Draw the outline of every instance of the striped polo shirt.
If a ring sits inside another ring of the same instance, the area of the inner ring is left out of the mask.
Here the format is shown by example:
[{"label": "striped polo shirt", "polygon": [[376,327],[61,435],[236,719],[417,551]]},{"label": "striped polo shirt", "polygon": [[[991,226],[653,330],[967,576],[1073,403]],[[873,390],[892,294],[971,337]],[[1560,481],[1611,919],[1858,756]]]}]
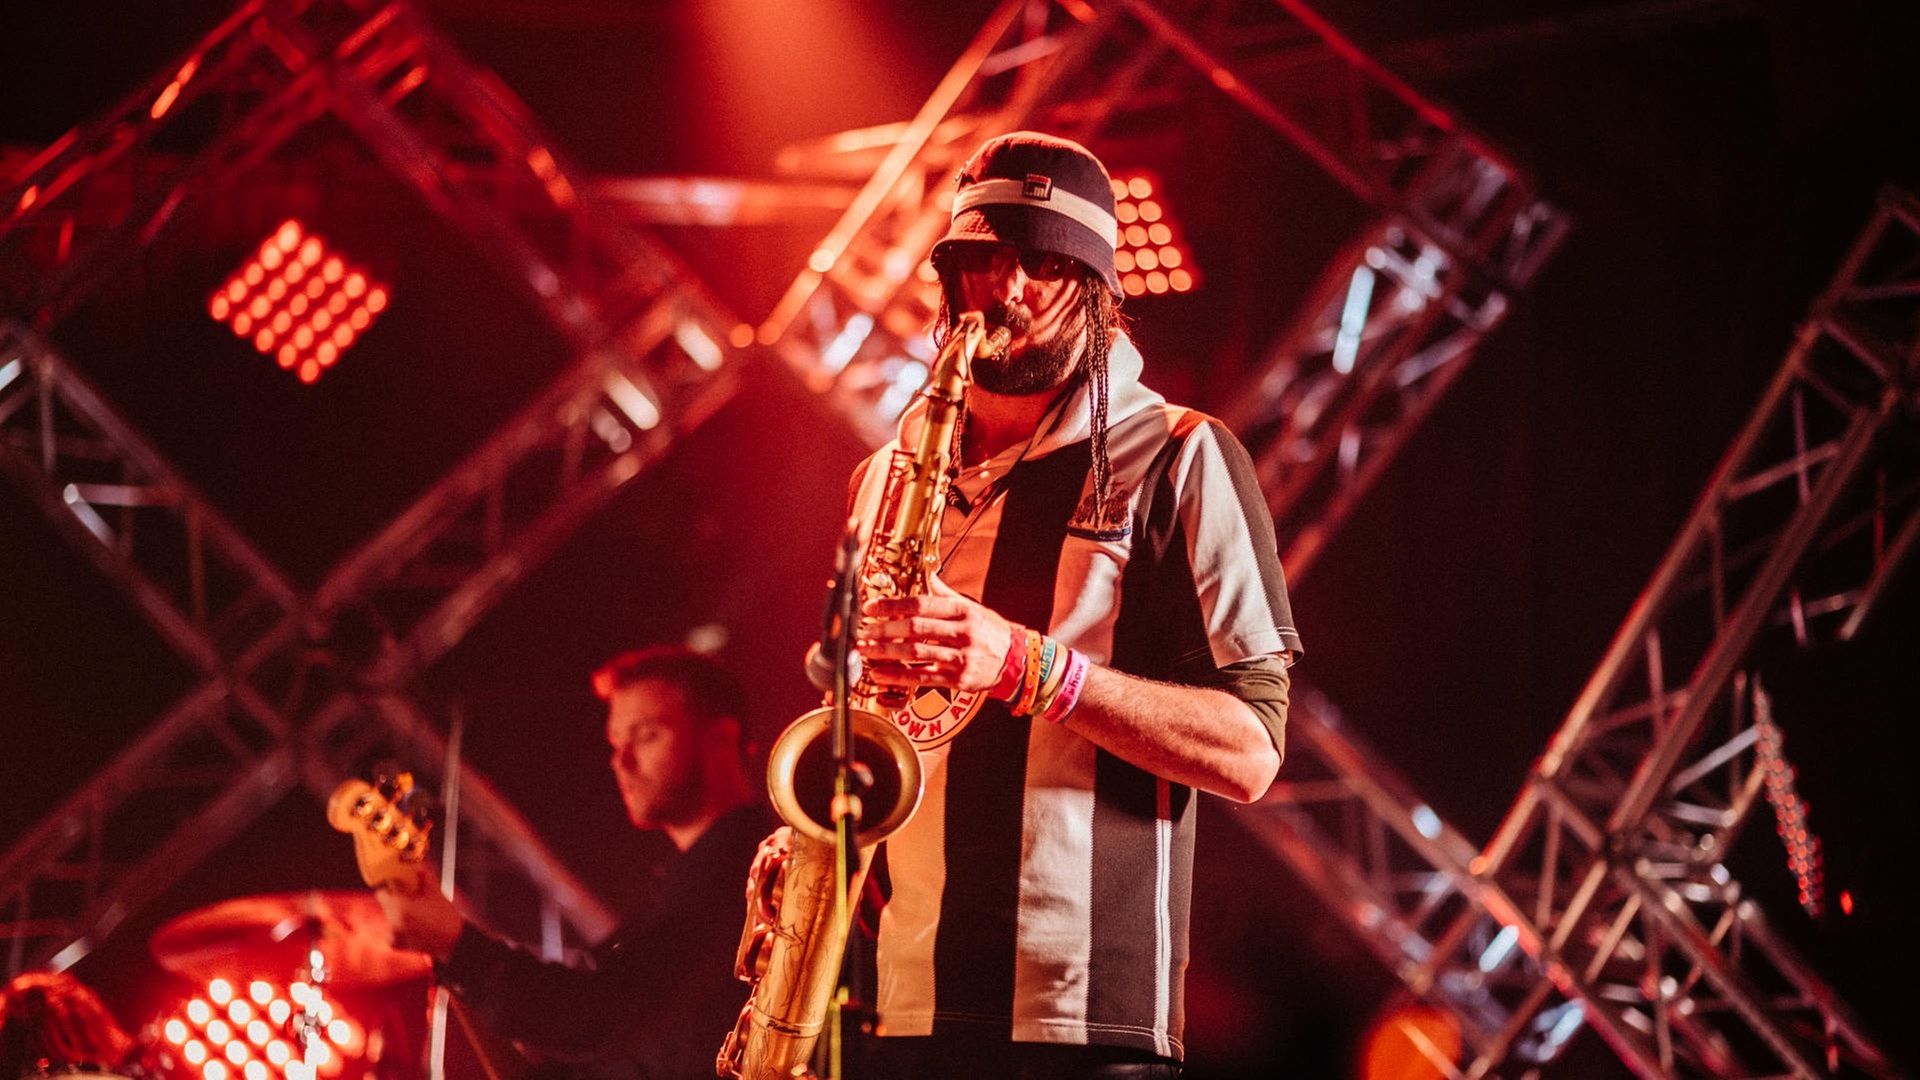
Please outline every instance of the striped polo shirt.
[{"label": "striped polo shirt", "polygon": [[[1002,702],[928,688],[894,718],[922,750],[926,792],[917,814],[884,843],[874,873],[885,902],[877,917],[875,1005],[883,1035],[927,1035],[967,1026],[1014,1041],[1119,1045],[1182,1057],[1183,975],[1186,966],[1196,793],[1132,766],[1063,727],[1013,717]],[[1093,521],[1090,427],[1084,384],[1044,421],[1033,441],[961,472],[942,521],[940,576],[951,587],[1118,670],[1164,681],[1193,682],[1214,667],[1302,648],[1292,622],[1270,517],[1246,452],[1217,419],[1169,403],[1140,383],[1141,354],[1120,334],[1110,355],[1109,444],[1114,512],[1105,523]],[[870,460],[856,481],[856,514],[870,523],[885,485],[890,446]],[[917,405],[902,418],[901,431],[915,432],[925,409]]]}]

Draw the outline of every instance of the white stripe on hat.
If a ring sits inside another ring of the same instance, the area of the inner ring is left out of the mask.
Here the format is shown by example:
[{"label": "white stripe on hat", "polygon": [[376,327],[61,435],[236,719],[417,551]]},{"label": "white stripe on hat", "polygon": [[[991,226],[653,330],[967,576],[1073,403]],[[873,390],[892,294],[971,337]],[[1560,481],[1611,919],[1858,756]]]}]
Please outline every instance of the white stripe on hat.
[{"label": "white stripe on hat", "polygon": [[955,216],[968,209],[986,205],[1019,205],[1045,208],[1059,213],[1086,227],[1102,238],[1110,248],[1116,247],[1118,236],[1117,222],[1112,215],[1093,202],[1053,184],[1047,199],[1036,199],[1025,195],[1026,186],[1021,180],[1005,179],[986,179],[967,186],[957,193],[953,210]]}]

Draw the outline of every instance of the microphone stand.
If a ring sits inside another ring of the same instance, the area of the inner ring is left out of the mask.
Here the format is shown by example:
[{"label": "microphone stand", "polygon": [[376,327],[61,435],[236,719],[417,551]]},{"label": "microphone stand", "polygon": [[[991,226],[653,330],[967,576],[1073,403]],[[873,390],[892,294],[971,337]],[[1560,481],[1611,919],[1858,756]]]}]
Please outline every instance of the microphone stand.
[{"label": "microphone stand", "polygon": [[[849,885],[862,809],[861,794],[872,784],[872,774],[857,762],[851,730],[850,691],[858,677],[851,668],[859,661],[853,649],[857,616],[859,565],[859,534],[857,522],[849,522],[835,562],[841,568],[829,596],[821,646],[833,664],[830,700],[829,744],[834,763],[833,797],[831,811],[835,829],[834,885],[834,926],[846,927],[851,942]],[[842,1074],[842,1013],[849,994],[844,977],[827,1010],[827,1080],[839,1080]]]}]

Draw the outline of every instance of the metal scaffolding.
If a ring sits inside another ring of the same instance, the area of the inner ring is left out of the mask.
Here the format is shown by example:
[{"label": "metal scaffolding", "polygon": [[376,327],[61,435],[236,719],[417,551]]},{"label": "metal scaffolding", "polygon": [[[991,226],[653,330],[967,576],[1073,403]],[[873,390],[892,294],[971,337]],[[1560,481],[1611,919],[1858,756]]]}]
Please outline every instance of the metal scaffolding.
[{"label": "metal scaffolding", "polygon": [[1728,871],[1724,860],[1766,781],[1769,734],[1749,657],[1767,634],[1802,643],[1851,638],[1871,614],[1920,533],[1920,462],[1894,429],[1911,425],[1920,345],[1920,200],[1891,190],[1800,331],[1792,349],[1489,847],[1476,853],[1378,755],[1364,749],[1325,700],[1303,692],[1292,716],[1297,743],[1314,749],[1255,815],[1236,815],[1301,871],[1409,987],[1454,1014],[1472,1054],[1453,1071],[1468,1078],[1551,1064],[1582,1025],[1591,1024],[1640,1077],[1898,1076],[1898,1072]]},{"label": "metal scaffolding", "polygon": [[[295,786],[323,795],[366,745],[394,739],[431,761],[445,746],[406,688],[527,570],[732,390],[734,323],[663,247],[600,209],[503,87],[465,64],[402,5],[251,0],[176,69],[46,152],[0,204],[0,294],[24,320],[0,331],[0,461],[205,680],[0,861],[11,965],[75,959],[130,911]],[[1761,634],[1852,635],[1914,543],[1915,464],[1879,437],[1914,404],[1915,201],[1893,192],[1808,321],[1792,353],[1492,843],[1483,853],[1451,827],[1308,686],[1297,686],[1284,783],[1239,821],[1303,875],[1403,982],[1459,1019],[1470,1053],[1454,1076],[1547,1066],[1587,1023],[1641,1076],[1893,1075],[1841,1004],[1771,930],[1720,861],[1764,782],[1745,657]],[[1034,125],[1094,144],[1116,114],[1197,93],[1224,93],[1318,165],[1374,216],[1328,265],[1227,416],[1255,455],[1295,583],[1561,242],[1568,224],[1514,166],[1296,2],[1008,1],[997,10],[913,120],[809,148],[858,166],[866,181],[756,334],[876,444],[920,381],[936,287],[921,259],[946,225],[951,175],[987,134]],[[304,597],[132,430],[38,334],[203,197],[321,115],[334,116],[517,279],[579,352],[579,363]],[[503,858],[464,861],[530,878],[586,938],[609,920],[483,780],[469,777],[463,807]],[[171,118],[197,110],[214,133],[187,155],[150,152]],[[167,839],[135,866],[113,859],[134,827]],[[173,815],[156,821],[147,805],[164,789]],[[338,642],[377,640],[371,655],[349,655]]]},{"label": "metal scaffolding", "polygon": [[1792,952],[1724,867],[1724,858],[1767,779],[1749,672],[1756,643],[1783,633],[1799,644],[1852,637],[1873,613],[1891,575],[1911,553],[1920,523],[1920,460],[1896,432],[1912,423],[1920,352],[1920,199],[1891,189],[1800,329],[1785,361],[1728,452],[1478,864],[1489,908],[1584,1011],[1617,1052],[1642,1076],[1894,1075],[1894,1071],[1837,998]]},{"label": "metal scaffolding", "polygon": [[[115,925],[297,786],[323,799],[372,746],[394,747],[409,761],[437,769],[447,752],[441,728],[408,697],[408,685],[563,540],[736,389],[739,355],[728,343],[736,323],[666,248],[641,231],[602,218],[575,196],[575,176],[504,87],[463,60],[404,6],[329,0],[246,3],[183,60],[106,117],[48,147],[0,203],[0,284],[15,321],[0,330],[0,461],[64,534],[93,560],[204,680],[0,859],[9,968],[75,962]],[[302,595],[104,400],[39,333],[244,171],[323,115],[341,121],[384,166],[413,186],[437,214],[508,272],[574,350],[573,363],[466,459]],[[485,915],[487,895],[512,886],[537,897],[547,926],[565,919],[581,940],[595,940],[613,925],[611,911],[566,869],[484,777],[466,775],[462,806],[478,858],[463,858],[461,887]]]}]

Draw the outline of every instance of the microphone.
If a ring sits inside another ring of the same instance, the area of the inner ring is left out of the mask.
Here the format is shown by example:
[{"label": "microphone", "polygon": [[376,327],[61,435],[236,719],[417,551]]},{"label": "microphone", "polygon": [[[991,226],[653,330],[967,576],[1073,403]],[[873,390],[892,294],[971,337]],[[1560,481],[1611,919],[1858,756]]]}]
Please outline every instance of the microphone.
[{"label": "microphone", "polygon": [[[805,674],[810,683],[823,692],[831,692],[834,688],[834,664],[832,658],[818,642],[808,646],[805,661]],[[848,649],[848,684],[857,683],[863,674],[863,661],[856,650]]]},{"label": "microphone", "polygon": [[859,681],[861,662],[851,643],[852,628],[844,623],[843,616],[852,617],[858,573],[859,524],[857,519],[849,519],[847,527],[837,548],[833,572],[828,582],[826,598],[823,607],[820,639],[808,649],[804,666],[808,680],[824,692],[835,689],[835,673],[834,642],[847,638],[846,650],[849,683]]}]

